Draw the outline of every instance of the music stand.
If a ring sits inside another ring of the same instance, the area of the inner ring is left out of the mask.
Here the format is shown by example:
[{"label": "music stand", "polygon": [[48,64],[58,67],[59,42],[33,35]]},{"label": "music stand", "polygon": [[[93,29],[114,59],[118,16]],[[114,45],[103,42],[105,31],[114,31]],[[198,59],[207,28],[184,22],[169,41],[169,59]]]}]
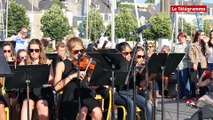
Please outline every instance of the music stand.
[{"label": "music stand", "polygon": [[[111,71],[110,71],[106,69],[102,66],[101,67],[100,63],[96,63],[95,68],[92,74],[89,84],[91,86],[95,86],[110,85],[111,87],[112,83],[112,80],[109,78],[113,77],[110,75],[112,74]],[[115,86],[124,85],[125,83],[125,79],[127,75],[127,72],[121,72],[117,71],[116,73],[115,71],[115,77],[114,77],[115,79],[114,84]]]},{"label": "music stand", "polygon": [[149,74],[154,73],[156,73],[161,74],[162,82],[162,95],[161,99],[162,103],[161,107],[162,113],[162,120],[164,120],[165,113],[164,110],[164,76],[170,76],[171,73],[174,72],[181,61],[185,54],[181,53],[172,53],[168,54],[162,53],[156,54],[158,53],[154,53],[151,57],[149,61],[148,62],[148,68]]},{"label": "music stand", "polygon": [[3,44],[6,42],[10,42],[13,46],[14,50],[16,46],[16,42],[14,41],[0,41],[0,48],[4,49],[3,48]]},{"label": "music stand", "polygon": [[[104,85],[104,84],[108,85],[110,84],[111,86],[112,94],[112,120],[116,119],[115,118],[114,107],[114,90],[115,82],[117,85],[117,79],[114,78],[120,78],[118,77],[123,75],[121,74],[127,72],[128,70],[128,66],[127,61],[118,50],[114,49],[103,49],[101,50],[100,50],[92,52],[87,52],[87,56],[88,55],[95,60],[97,65],[95,68],[95,70],[92,75],[91,80],[90,79],[91,84],[98,86],[99,85]],[[100,73],[106,73],[103,81],[105,81],[105,84],[104,82],[101,84],[95,84],[93,83],[97,83],[98,78],[99,79],[98,75],[104,76]],[[99,69],[99,68],[101,65],[102,69]],[[123,83],[125,83],[125,79],[122,80],[124,80]],[[111,80],[111,85],[110,83],[109,80]],[[96,73],[94,73],[98,71],[100,72]],[[111,77],[110,75],[111,72]],[[118,84],[120,85],[119,82]],[[116,83],[115,81],[116,79]],[[97,82],[94,82],[95,81]]]},{"label": "music stand", "polygon": [[0,77],[8,77],[14,75],[12,74],[7,62],[5,57],[1,48],[0,49]]},{"label": "music stand", "polygon": [[7,77],[5,81],[5,90],[23,89],[26,88],[27,92],[27,116],[28,120],[30,120],[29,113],[29,89],[32,88],[36,88],[43,87],[43,85],[48,83],[49,73],[50,69],[50,65],[44,64],[40,64],[42,65],[30,65],[14,66],[10,66],[11,70],[14,74],[14,76],[12,77]]},{"label": "music stand", "polygon": [[56,67],[58,61],[59,63],[58,58],[59,60],[57,53],[48,53],[46,54],[47,58],[52,60],[52,65],[54,73],[55,75],[55,71]]}]

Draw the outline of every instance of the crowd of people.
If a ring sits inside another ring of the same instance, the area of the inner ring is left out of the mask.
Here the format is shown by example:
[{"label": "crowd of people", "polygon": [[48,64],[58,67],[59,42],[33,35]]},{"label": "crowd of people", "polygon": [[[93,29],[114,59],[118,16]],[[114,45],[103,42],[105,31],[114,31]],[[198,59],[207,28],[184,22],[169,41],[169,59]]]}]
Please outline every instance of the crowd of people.
[{"label": "crowd of people", "polygon": [[[81,39],[77,37],[72,37],[67,40],[66,43],[62,42],[57,43],[55,52],[58,54],[54,63],[44,54],[48,47],[48,41],[45,39],[31,39],[28,43],[26,40],[28,29],[22,27],[17,36],[12,39],[16,42],[15,47],[9,41],[5,41],[2,48],[6,59],[9,62],[13,62],[17,65],[31,65],[46,64],[50,65],[50,70],[48,82],[49,86],[41,88],[30,88],[29,113],[30,119],[32,118],[34,109],[37,109],[37,116],[39,120],[43,120],[54,119],[50,114],[52,109],[56,102],[54,98],[53,89],[61,96],[57,102],[59,101],[57,118],[61,120],[72,120],[76,119],[85,120],[88,118],[95,120],[100,120],[105,118],[105,115],[100,107],[99,103],[95,98],[95,94],[101,94],[103,98],[107,101],[109,100],[108,92],[111,88],[108,86],[90,86],[89,83],[92,73],[89,69],[88,71],[82,70],[78,71],[74,62],[84,55],[86,50]],[[193,35],[189,41],[187,35],[185,32],[180,32],[177,37],[178,42],[172,50],[167,44],[157,50],[155,42],[148,43],[146,47],[136,46],[136,53],[134,59],[132,55],[133,49],[127,42],[117,43],[116,48],[118,51],[125,59],[128,66],[132,58],[134,60],[136,71],[136,89],[135,101],[132,100],[134,99],[133,92],[133,75],[131,74],[127,85],[114,86],[117,88],[114,92],[114,99],[115,105],[120,105],[125,107],[127,111],[126,119],[131,120],[134,118],[134,103],[143,112],[137,116],[142,119],[147,118],[147,120],[153,120],[153,100],[152,91],[154,91],[154,97],[158,98],[162,97],[159,88],[160,87],[156,79],[161,77],[160,75],[154,74],[148,74],[148,81],[145,80],[144,70],[145,66],[145,60],[149,60],[152,54],[156,54],[185,53],[184,57],[178,66],[178,68],[175,72],[176,78],[179,82],[179,99],[185,100],[190,105],[201,107],[207,104],[213,104],[213,57],[213,31],[210,31],[209,38],[208,40],[204,33],[205,32],[197,30]],[[19,90],[16,98],[17,102],[8,102],[8,96],[4,96],[0,95],[0,120],[6,120],[6,116],[4,110],[5,106],[9,106],[13,110],[18,103],[20,106],[20,120],[27,120],[27,109],[26,90]],[[169,79],[170,76],[164,76],[164,88],[160,88],[168,93]],[[90,46],[90,50],[95,47]],[[148,53],[144,52],[147,48]],[[80,102],[81,108],[79,108],[79,102]],[[3,81],[3,76],[0,80]],[[79,101],[79,95],[81,100]]]}]

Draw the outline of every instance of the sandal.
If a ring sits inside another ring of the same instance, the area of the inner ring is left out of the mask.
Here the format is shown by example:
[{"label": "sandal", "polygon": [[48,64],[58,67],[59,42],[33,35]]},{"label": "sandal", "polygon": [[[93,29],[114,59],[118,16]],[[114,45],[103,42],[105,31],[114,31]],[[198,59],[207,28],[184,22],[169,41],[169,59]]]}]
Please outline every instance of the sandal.
[{"label": "sandal", "polygon": [[189,105],[191,108],[198,108],[196,104],[192,101]]},{"label": "sandal", "polygon": [[155,96],[157,98],[161,98],[162,96],[158,93],[156,93]]}]

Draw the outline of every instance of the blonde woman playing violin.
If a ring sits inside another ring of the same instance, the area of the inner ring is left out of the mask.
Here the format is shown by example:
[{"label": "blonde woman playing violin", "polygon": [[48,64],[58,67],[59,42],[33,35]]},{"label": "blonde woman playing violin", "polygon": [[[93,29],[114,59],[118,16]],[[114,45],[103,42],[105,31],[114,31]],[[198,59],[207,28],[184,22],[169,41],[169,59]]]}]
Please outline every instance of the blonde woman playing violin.
[{"label": "blonde woman playing violin", "polygon": [[[80,79],[77,79],[77,71],[75,67],[74,69],[73,61],[84,51],[82,39],[75,37],[73,37],[68,40],[67,45],[70,55],[68,58],[58,63],[56,67],[56,73],[54,82],[55,88],[55,90],[59,92],[63,90],[61,105],[60,103],[59,118],[61,120],[68,120],[72,119],[72,120],[76,119],[76,117],[78,113],[78,104],[79,106],[78,99],[79,94],[78,89],[80,84],[83,79],[85,78],[86,74],[84,71],[80,71]],[[80,120],[85,120],[88,112],[90,116],[91,116],[93,120],[101,120],[102,118],[102,112],[100,108],[98,107],[98,103],[91,94],[91,90],[88,88],[83,88],[85,87],[79,89],[82,91],[80,92],[81,100],[81,116]]]}]

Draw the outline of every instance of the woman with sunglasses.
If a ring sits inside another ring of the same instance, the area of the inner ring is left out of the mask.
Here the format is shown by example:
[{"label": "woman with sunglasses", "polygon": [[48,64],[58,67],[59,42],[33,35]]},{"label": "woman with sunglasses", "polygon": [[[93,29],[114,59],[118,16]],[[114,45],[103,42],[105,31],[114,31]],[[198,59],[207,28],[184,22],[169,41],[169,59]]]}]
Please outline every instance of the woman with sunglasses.
[{"label": "woman with sunglasses", "polygon": [[6,61],[11,62],[13,62],[14,58],[13,60],[14,54],[14,49],[13,45],[9,42],[4,42],[3,47],[4,57],[5,55]]},{"label": "woman with sunglasses", "polygon": [[[128,120],[132,120],[134,115],[133,113],[134,109],[133,98],[133,81],[131,77],[130,79],[129,86],[125,85],[117,87],[118,96],[117,94],[115,97],[115,104],[118,105],[122,105],[126,107],[127,109],[127,118]],[[134,101],[139,108],[144,110],[148,110],[147,113],[146,118],[147,116],[147,120],[152,120],[152,107],[150,103],[145,101],[145,98],[142,96],[136,93],[136,101]],[[124,42],[119,44],[115,46],[121,53],[128,62],[127,64],[129,64],[129,63],[132,58],[131,53],[132,53],[132,49],[130,45],[126,42]],[[137,83],[139,79],[137,79],[136,81]],[[141,119],[144,117],[141,115],[142,118]]]},{"label": "woman with sunglasses", "polygon": [[[79,79],[77,78],[78,72],[77,73],[77,68],[74,67],[73,62],[80,56],[81,56],[84,50],[83,43],[81,39],[76,37],[73,37],[68,40],[67,45],[70,54],[68,58],[58,63],[56,67],[56,73],[54,82],[55,88],[57,92],[63,91],[61,105],[60,103],[59,118],[61,120],[72,120],[76,119],[78,112],[78,104],[79,106],[78,100],[79,92],[78,90],[81,83],[81,86],[83,82],[81,82],[85,77],[86,73],[84,71],[80,71],[79,74]],[[85,120],[86,118],[87,113],[90,113],[89,114],[93,120],[101,120],[102,118],[102,112],[100,108],[99,107],[98,103],[94,98],[91,92],[91,89],[87,87],[82,87],[80,88],[81,106],[81,116],[80,120]]]},{"label": "woman with sunglasses", "polygon": [[[30,98],[29,102],[30,114],[30,120],[32,117],[32,112],[34,108],[37,108],[38,114],[38,119],[41,120],[49,120],[49,105],[50,107],[53,103],[53,96],[52,89],[51,87],[47,87],[45,88],[34,88],[30,90]],[[43,50],[42,44],[41,44],[40,40],[36,39],[32,39],[29,43],[28,49],[29,55],[28,59],[26,60],[26,64],[30,65],[43,64],[51,64],[51,60],[47,59]],[[22,103],[21,116],[21,120],[27,120],[27,107],[26,92],[24,92],[20,94],[19,99]],[[49,85],[53,83],[53,73],[52,69],[50,69],[49,81]]]}]

